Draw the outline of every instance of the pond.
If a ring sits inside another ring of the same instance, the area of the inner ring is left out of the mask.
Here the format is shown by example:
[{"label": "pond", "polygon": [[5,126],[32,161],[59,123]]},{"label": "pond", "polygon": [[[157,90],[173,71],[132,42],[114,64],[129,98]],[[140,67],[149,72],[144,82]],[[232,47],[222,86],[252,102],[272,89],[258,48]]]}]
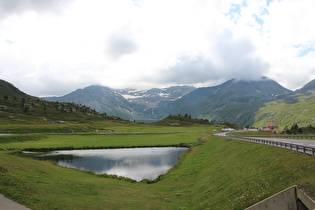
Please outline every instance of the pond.
[{"label": "pond", "polygon": [[96,174],[107,174],[125,177],[140,181],[144,179],[152,180],[156,179],[159,175],[164,174],[177,163],[179,156],[187,150],[187,148],[177,147],[154,147],[150,148],[135,148],[113,149],[101,149],[79,150],[67,150],[53,151],[47,154],[40,155],[39,158],[56,162],[58,165],[78,169],[91,171]]}]

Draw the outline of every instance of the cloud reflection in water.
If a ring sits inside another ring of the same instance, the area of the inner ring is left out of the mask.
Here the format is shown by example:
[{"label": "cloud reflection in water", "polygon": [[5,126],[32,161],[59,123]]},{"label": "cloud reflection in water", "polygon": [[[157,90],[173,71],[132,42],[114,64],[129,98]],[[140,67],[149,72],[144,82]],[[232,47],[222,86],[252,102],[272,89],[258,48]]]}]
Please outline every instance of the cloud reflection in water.
[{"label": "cloud reflection in water", "polygon": [[84,170],[88,170],[98,174],[112,174],[130,178],[139,181],[146,179],[152,180],[165,173],[176,164],[179,156],[187,150],[187,148],[169,147],[157,147],[153,148],[139,148],[117,149],[107,149],[85,150],[54,151],[42,157],[49,157],[49,159],[54,161],[59,165]]}]

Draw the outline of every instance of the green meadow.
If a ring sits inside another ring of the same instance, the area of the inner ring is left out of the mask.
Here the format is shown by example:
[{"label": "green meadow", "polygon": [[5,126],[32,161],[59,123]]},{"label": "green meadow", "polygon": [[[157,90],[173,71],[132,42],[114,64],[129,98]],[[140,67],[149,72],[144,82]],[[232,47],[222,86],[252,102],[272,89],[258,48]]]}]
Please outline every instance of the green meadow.
[{"label": "green meadow", "polygon": [[[219,128],[204,125],[194,126],[164,126],[141,124],[94,124],[98,132],[79,134],[23,134],[8,136],[0,136],[0,193],[32,209],[243,209],[288,187],[297,184],[311,193],[315,193],[315,158],[270,146],[241,141],[217,138],[209,134]],[[90,172],[61,167],[51,162],[34,159],[24,156],[21,151],[27,148],[41,149],[72,148],[102,148],[146,146],[167,146],[170,145],[191,145],[190,149],[180,157],[178,164],[166,174],[160,177],[154,182],[143,181],[137,182],[115,176],[103,175],[96,175]],[[105,130],[113,130],[118,133],[105,133]]]},{"label": "green meadow", "polygon": [[0,137],[0,149],[45,149],[49,148],[52,149],[75,148],[115,148],[128,147],[151,146],[176,146],[181,144],[197,142],[199,137],[203,135],[207,135],[207,132],[192,132],[194,133],[186,132],[178,132],[174,133],[168,132],[163,133],[145,133],[101,134],[32,134],[16,135]]}]

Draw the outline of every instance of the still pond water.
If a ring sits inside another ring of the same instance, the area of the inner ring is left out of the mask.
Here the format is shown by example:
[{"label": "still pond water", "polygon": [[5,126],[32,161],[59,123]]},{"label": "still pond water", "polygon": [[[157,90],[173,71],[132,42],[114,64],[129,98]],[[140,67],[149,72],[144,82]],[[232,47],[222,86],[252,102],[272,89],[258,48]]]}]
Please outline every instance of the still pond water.
[{"label": "still pond water", "polygon": [[96,174],[110,174],[130,178],[139,181],[146,179],[152,180],[156,179],[159,175],[164,174],[177,163],[179,156],[187,150],[187,148],[173,147],[155,147],[153,148],[138,148],[116,149],[71,150],[61,151],[54,151],[40,156],[41,159],[50,160],[56,162],[58,165],[78,169],[91,171]]}]

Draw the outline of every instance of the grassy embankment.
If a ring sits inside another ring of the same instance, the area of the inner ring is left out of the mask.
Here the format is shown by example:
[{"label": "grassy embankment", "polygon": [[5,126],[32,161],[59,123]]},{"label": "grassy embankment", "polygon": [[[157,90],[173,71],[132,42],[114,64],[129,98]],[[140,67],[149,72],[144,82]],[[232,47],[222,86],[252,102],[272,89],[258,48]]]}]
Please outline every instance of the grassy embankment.
[{"label": "grassy embankment", "polygon": [[278,135],[268,131],[246,131],[244,132],[235,132],[229,133],[226,135],[231,136],[245,136],[243,135],[247,136],[245,135],[252,136],[250,135],[254,136],[257,136],[262,135],[267,136]]},{"label": "grassy embankment", "polygon": [[[135,134],[87,135],[44,135],[34,139],[20,136],[12,137],[0,136],[1,141],[0,148],[15,148],[18,150],[6,151],[0,151],[0,193],[21,203],[33,209],[140,209],[179,209],[183,208],[192,209],[242,209],[294,184],[299,184],[306,187],[310,192],[315,192],[315,159],[307,156],[269,146],[233,140],[222,139],[208,135],[210,127],[159,127],[163,131],[173,131],[173,133],[166,133],[152,134],[156,129],[151,130],[151,134]],[[207,141],[194,146],[180,158],[178,165],[156,183],[150,184],[144,182],[134,183],[78,170],[60,167],[50,162],[21,157],[19,151],[24,148],[53,148],[63,146],[70,146],[76,148],[80,148],[88,146],[130,146],[169,145],[183,143],[195,142],[202,136],[207,136]],[[144,130],[149,131],[149,127],[144,126]],[[128,130],[126,126],[120,130]]]}]

